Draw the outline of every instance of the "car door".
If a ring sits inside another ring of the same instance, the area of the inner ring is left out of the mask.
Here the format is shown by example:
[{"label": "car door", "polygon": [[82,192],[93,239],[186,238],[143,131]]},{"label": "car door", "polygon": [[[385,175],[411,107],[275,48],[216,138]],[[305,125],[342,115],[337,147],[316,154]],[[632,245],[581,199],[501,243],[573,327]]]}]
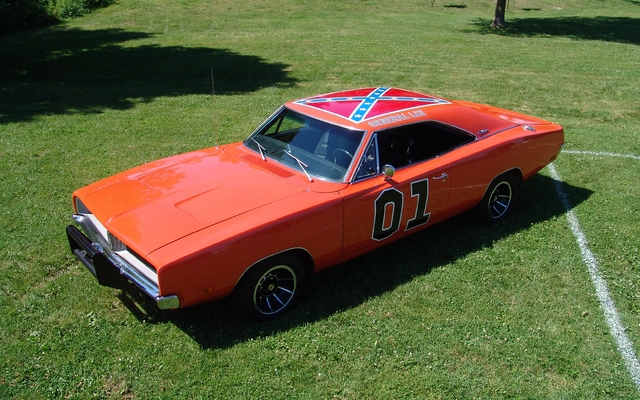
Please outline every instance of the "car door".
[{"label": "car door", "polygon": [[[448,203],[450,184],[448,177],[448,164],[437,157],[413,163],[410,158],[402,155],[404,144],[398,147],[398,140],[394,143],[383,143],[382,136],[374,135],[371,140],[361,162],[353,183],[340,192],[343,199],[344,213],[344,234],[343,259],[353,257],[419,230],[442,219]],[[383,174],[384,164],[392,165],[396,172],[390,177]],[[391,145],[396,145],[396,149],[401,153],[399,157],[391,156],[387,151]]]}]

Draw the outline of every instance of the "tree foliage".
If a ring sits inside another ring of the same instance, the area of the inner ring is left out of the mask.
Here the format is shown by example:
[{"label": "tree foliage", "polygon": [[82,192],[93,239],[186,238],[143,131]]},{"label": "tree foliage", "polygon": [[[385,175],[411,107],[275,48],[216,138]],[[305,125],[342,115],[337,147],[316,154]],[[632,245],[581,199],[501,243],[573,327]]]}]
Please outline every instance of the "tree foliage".
[{"label": "tree foliage", "polygon": [[107,6],[114,3],[115,0],[0,0],[0,33],[6,33],[30,27],[46,26],[60,21],[60,19],[71,18],[83,15],[95,9]]}]

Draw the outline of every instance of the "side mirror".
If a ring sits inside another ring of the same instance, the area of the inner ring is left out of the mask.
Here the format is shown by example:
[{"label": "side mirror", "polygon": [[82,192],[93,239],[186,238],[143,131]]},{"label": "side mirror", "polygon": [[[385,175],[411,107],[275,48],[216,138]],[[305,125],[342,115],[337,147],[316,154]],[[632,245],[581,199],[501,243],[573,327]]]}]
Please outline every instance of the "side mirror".
[{"label": "side mirror", "polygon": [[395,173],[395,169],[392,165],[386,164],[382,167],[382,172],[385,178],[385,179],[389,179],[393,177]]}]

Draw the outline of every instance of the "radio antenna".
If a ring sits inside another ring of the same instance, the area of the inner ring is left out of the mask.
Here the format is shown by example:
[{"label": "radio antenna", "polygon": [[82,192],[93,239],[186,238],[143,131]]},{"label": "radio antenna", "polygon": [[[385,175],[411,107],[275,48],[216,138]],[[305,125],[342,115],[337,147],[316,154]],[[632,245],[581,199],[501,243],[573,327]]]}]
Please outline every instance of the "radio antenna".
[{"label": "radio antenna", "polygon": [[[217,150],[219,147],[218,129],[216,129],[215,120],[215,113],[213,112],[213,116],[214,124],[213,128],[215,132],[215,146]],[[215,94],[214,82],[214,78],[213,69],[211,69],[211,73],[212,93],[212,100],[214,100]],[[213,111],[216,111],[215,110],[215,102],[214,104]]]}]

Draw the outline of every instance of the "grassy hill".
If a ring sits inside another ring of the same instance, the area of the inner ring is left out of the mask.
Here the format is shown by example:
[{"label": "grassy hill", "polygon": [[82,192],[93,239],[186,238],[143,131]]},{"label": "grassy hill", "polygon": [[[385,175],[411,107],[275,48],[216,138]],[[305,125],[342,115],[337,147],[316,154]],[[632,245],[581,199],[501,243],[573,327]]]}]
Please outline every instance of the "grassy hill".
[{"label": "grassy hill", "polygon": [[[101,178],[161,157],[243,139],[285,100],[350,88],[370,86],[394,86],[503,107],[558,122],[566,128],[566,146],[555,164],[570,203],[637,354],[640,343],[640,129],[640,4],[633,0],[511,0],[505,30],[489,29],[495,1],[397,0],[166,1],[162,0],[121,0],[107,8],[55,27],[0,36],[0,341],[0,398],[342,398],[639,398],[639,389],[617,348],[548,168],[524,184],[513,216],[495,227],[477,226],[464,215],[310,278],[309,291],[293,311],[280,320],[261,324],[243,323],[223,301],[171,312],[154,311],[140,299],[99,285],[69,251],[64,231],[71,218],[70,192]],[[216,97],[211,96],[211,70],[215,78]]]}]

